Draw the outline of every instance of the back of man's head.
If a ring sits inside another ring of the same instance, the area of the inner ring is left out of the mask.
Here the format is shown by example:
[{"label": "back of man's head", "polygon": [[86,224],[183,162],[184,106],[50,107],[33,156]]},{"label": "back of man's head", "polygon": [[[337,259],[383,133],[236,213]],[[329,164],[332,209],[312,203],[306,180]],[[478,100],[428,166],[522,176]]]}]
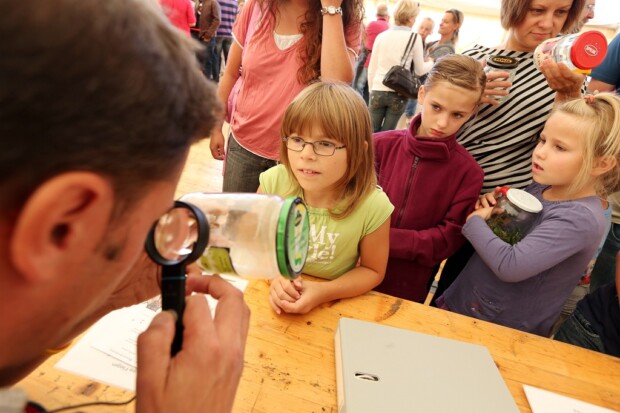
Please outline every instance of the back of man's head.
[{"label": "back of man's head", "polygon": [[377,6],[377,16],[381,16],[384,17],[388,16],[388,8],[386,4],[382,3],[378,5]]},{"label": "back of man's head", "polygon": [[0,0],[0,212],[19,207],[36,187],[54,175],[71,170],[93,171],[109,178],[121,200],[132,201],[152,181],[167,179],[173,170],[177,169],[190,144],[211,131],[218,106],[213,88],[206,82],[195,61],[195,47],[190,39],[172,26],[158,9],[146,0],[106,0],[97,2],[85,0]]}]

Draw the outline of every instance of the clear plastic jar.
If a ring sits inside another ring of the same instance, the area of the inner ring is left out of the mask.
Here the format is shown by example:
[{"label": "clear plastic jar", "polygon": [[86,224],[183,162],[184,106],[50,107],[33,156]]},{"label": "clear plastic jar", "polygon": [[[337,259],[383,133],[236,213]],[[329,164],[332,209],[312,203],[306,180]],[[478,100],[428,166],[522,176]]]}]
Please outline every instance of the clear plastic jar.
[{"label": "clear plastic jar", "polygon": [[[493,81],[508,81],[513,83],[519,62],[517,59],[512,57],[499,55],[490,55],[488,58],[484,69],[485,73],[498,72],[505,72],[509,73],[509,77],[496,79]],[[508,95],[504,96],[500,96],[494,97],[499,103],[504,102],[508,97]],[[494,88],[500,90],[504,90],[507,88]]]},{"label": "clear plastic jar", "polygon": [[502,187],[500,196],[496,198],[497,202],[496,207],[500,212],[492,216],[488,221],[488,225],[497,236],[509,244],[513,245],[519,242],[529,231],[537,214],[542,211],[542,204],[537,198],[525,191],[506,187]]},{"label": "clear plastic jar", "polygon": [[199,260],[199,265],[205,272],[236,275],[246,278],[274,278],[280,275],[290,279],[296,278],[301,272],[306,260],[309,238],[309,220],[306,206],[300,198],[291,197],[284,199],[275,195],[235,193],[190,193],[183,196],[180,200],[193,204],[203,211],[209,223],[209,241],[202,256]]},{"label": "clear plastic jar", "polygon": [[608,47],[606,38],[600,31],[588,31],[582,33],[572,34],[560,37],[551,38],[541,43],[534,51],[534,63],[539,69],[545,59],[551,59],[558,63],[563,63],[570,69],[575,72],[584,73],[588,73],[603,61],[607,52]]}]

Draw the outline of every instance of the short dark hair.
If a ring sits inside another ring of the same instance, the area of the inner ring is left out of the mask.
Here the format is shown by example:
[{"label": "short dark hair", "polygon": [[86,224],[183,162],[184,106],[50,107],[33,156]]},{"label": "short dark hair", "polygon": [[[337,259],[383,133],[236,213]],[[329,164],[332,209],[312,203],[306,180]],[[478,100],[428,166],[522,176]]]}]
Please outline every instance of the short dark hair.
[{"label": "short dark hair", "polygon": [[79,170],[96,172],[110,179],[120,200],[128,204],[141,195],[150,182],[169,179],[173,170],[178,168],[189,146],[199,138],[209,134],[220,111],[214,89],[201,73],[195,58],[197,46],[190,38],[172,26],[157,6],[141,0],[107,0],[100,2],[80,0],[21,1],[1,1],[0,13],[0,211],[21,207],[33,190],[46,180],[60,173]]},{"label": "short dark hair", "polygon": [[[507,30],[518,25],[524,20],[533,0],[501,0],[500,19],[502,27]],[[580,18],[585,2],[585,0],[573,0],[564,25],[561,30],[561,33],[565,33],[570,30],[573,26]]]}]

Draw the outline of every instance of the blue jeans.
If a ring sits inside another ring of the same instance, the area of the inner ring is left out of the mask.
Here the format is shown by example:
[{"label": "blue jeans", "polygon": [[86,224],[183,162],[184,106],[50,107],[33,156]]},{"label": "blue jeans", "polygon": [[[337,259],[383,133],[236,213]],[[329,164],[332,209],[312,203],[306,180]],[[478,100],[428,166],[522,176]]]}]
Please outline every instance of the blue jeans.
[{"label": "blue jeans", "polygon": [[370,102],[369,107],[373,128],[373,132],[386,131],[395,129],[404,111],[408,99],[393,92],[381,91],[372,91],[370,95]]},{"label": "blue jeans", "polygon": [[226,65],[228,55],[232,42],[232,38],[224,37],[215,37],[214,58],[214,71],[218,74],[213,80],[218,83],[219,79],[219,73],[221,68],[222,52],[224,55],[224,62]]},{"label": "blue jeans", "polygon": [[571,316],[561,325],[554,337],[555,340],[571,344],[588,349],[600,352],[605,354],[605,350],[603,342],[598,334],[594,332],[589,321],[583,316],[579,310],[575,310]]},{"label": "blue jeans", "polygon": [[209,42],[203,42],[205,48],[202,55],[202,60],[203,72],[208,79],[212,80],[216,80],[216,78],[219,78],[219,67],[216,72],[215,61],[215,55],[214,51],[216,42],[214,37]]},{"label": "blue jeans", "polygon": [[620,249],[620,225],[612,222],[611,227],[604,244],[598,256],[594,267],[591,274],[590,287],[590,293],[599,287],[612,281],[615,279],[616,265],[616,255]]},{"label": "blue jeans", "polygon": [[277,161],[266,158],[256,155],[242,147],[234,138],[232,134],[229,137],[225,163],[223,182],[223,192],[256,192],[259,186],[259,175],[263,172],[272,167],[277,165]]},{"label": "blue jeans", "polygon": [[357,91],[364,99],[367,105],[369,101],[368,80],[368,68],[363,67],[363,62],[361,62],[362,67],[359,71],[358,75],[354,81],[354,87]]},{"label": "blue jeans", "polygon": [[417,99],[408,99],[408,100],[405,111],[405,115],[409,118],[413,117],[416,111],[417,103]]}]

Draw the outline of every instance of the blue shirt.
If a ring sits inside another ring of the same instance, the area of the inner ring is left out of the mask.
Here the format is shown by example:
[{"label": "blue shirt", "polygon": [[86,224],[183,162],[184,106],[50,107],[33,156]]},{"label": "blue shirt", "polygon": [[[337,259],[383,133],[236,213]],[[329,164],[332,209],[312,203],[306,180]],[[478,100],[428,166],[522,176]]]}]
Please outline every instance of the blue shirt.
[{"label": "blue shirt", "polygon": [[223,37],[232,38],[232,30],[235,19],[238,12],[238,4],[236,0],[217,0],[221,10],[221,21],[216,33],[216,37]]}]

